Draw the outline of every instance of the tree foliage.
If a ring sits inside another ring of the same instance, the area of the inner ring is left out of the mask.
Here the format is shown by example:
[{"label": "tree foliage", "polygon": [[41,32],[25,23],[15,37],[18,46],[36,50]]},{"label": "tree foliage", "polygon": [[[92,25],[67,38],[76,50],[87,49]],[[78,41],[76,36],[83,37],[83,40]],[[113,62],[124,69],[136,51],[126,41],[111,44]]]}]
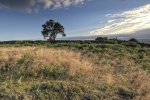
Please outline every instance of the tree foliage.
[{"label": "tree foliage", "polygon": [[47,39],[47,37],[49,41],[55,41],[56,38],[58,34],[62,34],[63,38],[64,37],[67,35],[64,33],[64,29],[63,24],[62,26],[59,22],[55,22],[54,20],[49,20],[44,24],[42,26],[43,28],[42,33],[43,37],[44,35],[44,39]]},{"label": "tree foliage", "polygon": [[133,42],[137,42],[139,41],[134,38],[132,38],[128,41]]},{"label": "tree foliage", "polygon": [[107,41],[109,39],[106,37],[98,37],[94,40],[99,41]]}]

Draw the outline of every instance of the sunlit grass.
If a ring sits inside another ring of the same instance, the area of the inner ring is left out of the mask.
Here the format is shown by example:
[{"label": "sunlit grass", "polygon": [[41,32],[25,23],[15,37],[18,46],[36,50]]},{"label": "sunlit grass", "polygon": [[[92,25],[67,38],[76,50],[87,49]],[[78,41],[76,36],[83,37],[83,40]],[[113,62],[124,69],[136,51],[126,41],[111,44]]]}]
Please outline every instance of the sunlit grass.
[{"label": "sunlit grass", "polygon": [[[105,45],[101,46],[93,45],[93,47],[83,46],[82,50],[79,50],[77,46],[75,50],[60,47],[58,48],[34,47],[1,47],[0,50],[0,97],[3,99],[18,99],[22,98],[27,99],[35,99],[33,100],[42,99],[42,100],[49,99],[76,99],[74,100],[88,98],[100,100],[109,99],[122,99],[124,100],[129,99],[140,100],[142,99],[147,100],[150,96],[150,76],[148,71],[142,68],[142,63],[138,63],[137,52],[139,48],[133,48],[131,52],[130,49],[123,46],[118,47],[114,48],[113,46]],[[144,61],[148,60],[149,54],[144,51],[142,55]],[[97,52],[93,52],[94,49]]]}]

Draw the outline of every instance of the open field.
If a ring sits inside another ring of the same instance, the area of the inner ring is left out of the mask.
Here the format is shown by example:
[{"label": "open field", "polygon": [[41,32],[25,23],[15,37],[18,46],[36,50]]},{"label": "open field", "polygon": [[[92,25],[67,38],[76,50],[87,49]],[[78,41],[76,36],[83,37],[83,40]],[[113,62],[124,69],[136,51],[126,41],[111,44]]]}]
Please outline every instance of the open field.
[{"label": "open field", "polygon": [[142,46],[135,43],[127,44],[120,44],[116,43],[112,44],[107,43],[103,44],[89,43],[56,43],[58,44],[35,45],[27,44],[28,46],[21,45],[15,44],[17,45],[6,44],[0,45],[0,96],[1,100],[49,100],[47,99],[56,100],[94,100],[149,100],[150,96],[150,48],[147,46]]},{"label": "open field", "polygon": [[0,100],[150,100],[150,0],[0,0]]}]

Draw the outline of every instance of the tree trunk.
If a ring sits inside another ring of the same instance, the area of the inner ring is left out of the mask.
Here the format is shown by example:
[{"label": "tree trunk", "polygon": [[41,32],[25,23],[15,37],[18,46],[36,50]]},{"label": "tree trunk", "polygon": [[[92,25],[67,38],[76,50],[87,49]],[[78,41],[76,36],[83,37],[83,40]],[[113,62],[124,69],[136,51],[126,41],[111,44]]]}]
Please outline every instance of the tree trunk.
[{"label": "tree trunk", "polygon": [[49,40],[47,40],[51,43],[55,43],[55,41],[57,34],[56,33],[52,33],[49,37]]}]

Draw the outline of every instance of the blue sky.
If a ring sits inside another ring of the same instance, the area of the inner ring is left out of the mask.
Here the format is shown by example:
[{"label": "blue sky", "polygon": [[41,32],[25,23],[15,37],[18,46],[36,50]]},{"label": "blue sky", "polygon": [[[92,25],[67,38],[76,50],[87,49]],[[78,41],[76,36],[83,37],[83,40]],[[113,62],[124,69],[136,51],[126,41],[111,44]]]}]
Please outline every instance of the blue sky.
[{"label": "blue sky", "polygon": [[[150,33],[144,33],[144,29],[145,30],[147,30],[145,32],[149,32],[150,26],[150,19],[149,15],[150,7],[150,0],[12,0],[14,1],[8,0],[0,0],[0,40],[24,40],[39,39],[43,39],[41,32],[42,29],[41,25],[45,23],[48,19],[53,19],[60,22],[60,23],[64,25],[66,34],[67,34],[67,37],[78,36],[100,35],[119,34],[131,34],[137,32],[141,32],[141,34],[150,34]],[[126,27],[127,30],[125,30],[121,27]],[[131,25],[135,27],[130,28]],[[132,20],[135,19],[134,21]],[[138,27],[137,25],[138,22]],[[139,26],[141,25],[142,27]]]}]

